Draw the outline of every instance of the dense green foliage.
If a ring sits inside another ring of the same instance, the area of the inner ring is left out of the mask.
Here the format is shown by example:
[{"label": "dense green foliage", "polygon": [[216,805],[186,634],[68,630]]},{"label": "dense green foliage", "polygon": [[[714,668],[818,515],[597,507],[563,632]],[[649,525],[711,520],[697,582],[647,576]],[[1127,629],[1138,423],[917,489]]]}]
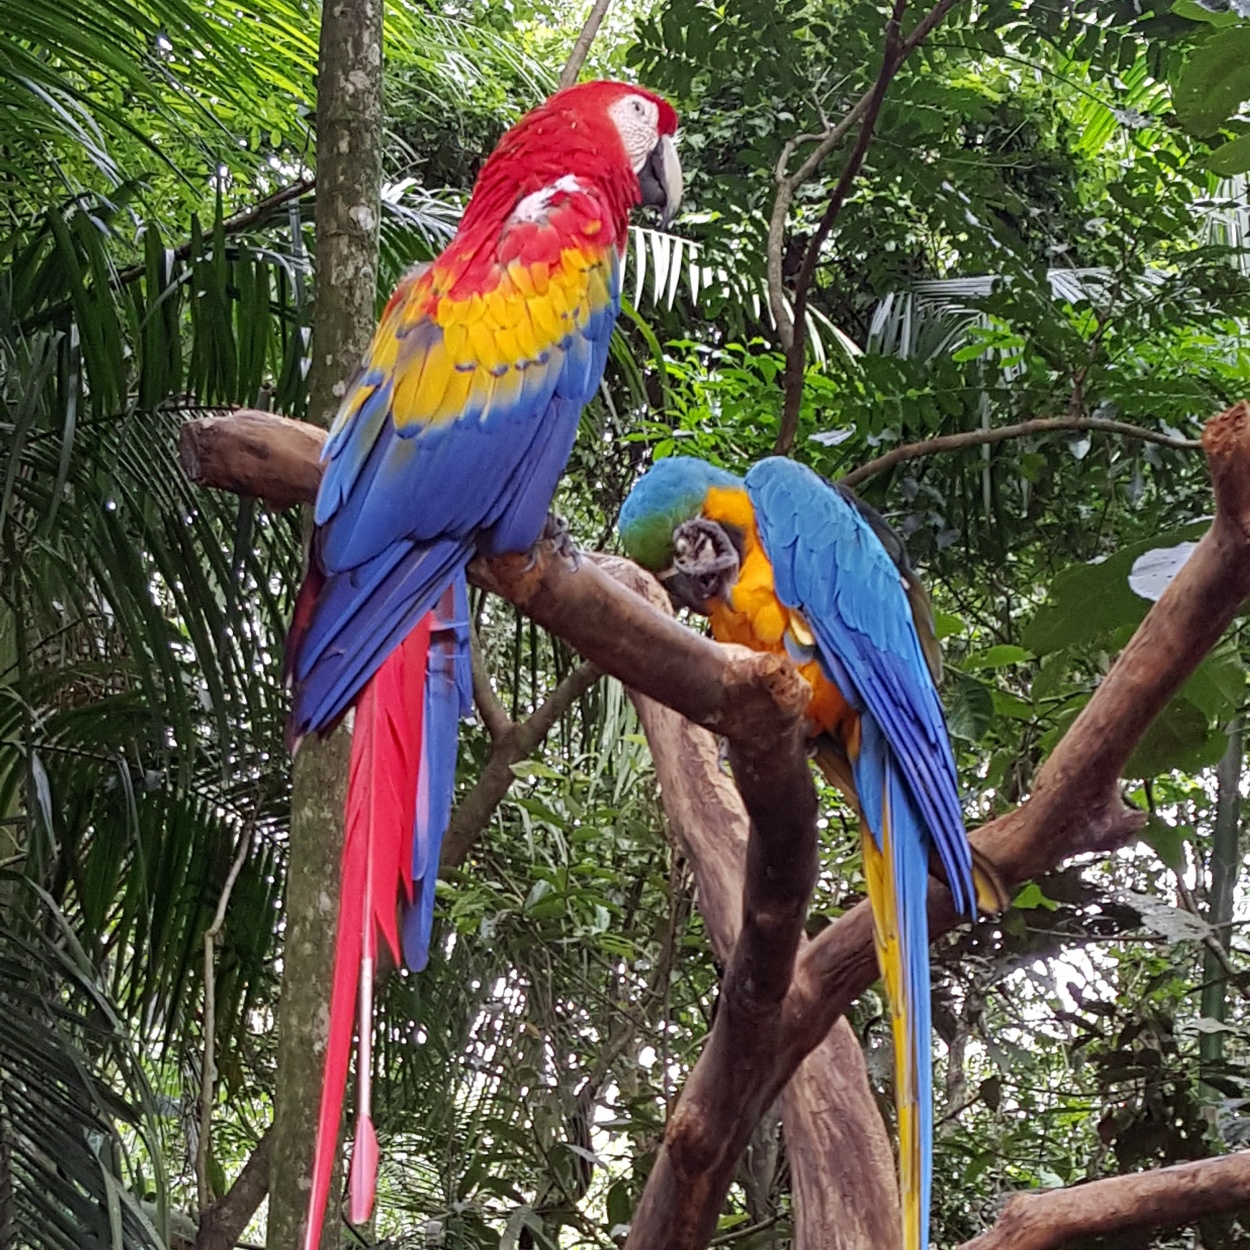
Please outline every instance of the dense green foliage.
[{"label": "dense green foliage", "polygon": [[[203,938],[241,851],[216,954],[217,1091],[207,1185],[221,1195],[269,1122],[289,777],[282,741],[281,638],[301,563],[299,519],[187,486],[177,465],[176,428],[187,412],[257,402],[300,415],[308,324],[315,10],[296,2],[5,5],[0,122],[0,424],[0,1222],[0,1245],[167,1245],[166,1208],[193,1209],[204,1013]],[[1115,418],[1177,444],[1250,387],[1248,19],[1231,8],[990,3],[956,7],[893,83],[872,148],[817,268],[807,383],[795,455],[835,476],[903,443],[1042,417]],[[416,1247],[433,1219],[455,1247],[611,1245],[630,1218],[672,1102],[715,1012],[717,984],[686,866],[668,842],[645,743],[619,686],[602,681],[572,705],[481,832],[468,864],[440,886],[442,956],[422,976],[392,976],[377,1053],[385,1188],[377,1233]],[[1141,845],[1024,887],[1007,916],[937,946],[939,1245],[953,1245],[991,1222],[1003,1194],[1221,1151],[1246,1141],[1248,960],[1238,851],[1232,914],[1210,913],[1217,764],[1245,702],[1246,638],[1239,632],[1209,658],[1141,745],[1127,785],[1153,818]],[[876,74],[884,14],[863,0],[658,0],[614,13],[595,68],[637,75],[680,106],[690,206],[671,235],[637,229],[605,395],[589,410],[558,503],[584,546],[609,546],[619,503],[647,458],[684,450],[742,469],[776,440],[784,363],[763,284],[775,171],[790,141],[840,117]],[[973,823],[1013,806],[1149,605],[1128,582],[1138,556],[1195,538],[1212,506],[1200,452],[1136,437],[1074,429],[919,458],[869,478],[861,490],[901,531],[934,592],[948,663],[943,687]],[[382,253],[387,282],[445,238],[481,157],[510,118],[550,90],[581,11],[480,0],[436,10],[397,2],[388,14],[388,188]],[[521,720],[574,668],[575,658],[495,599],[474,606],[503,709]],[[789,1244],[789,1186],[781,1165],[741,1176],[723,1218],[732,1245]],[[853,819],[827,791],[828,826],[813,931],[863,893]],[[837,181],[844,148],[800,192],[788,220],[787,280]],[[890,1118],[888,1028],[871,993],[854,1012],[884,1114]],[[461,793],[482,775],[492,744],[476,726],[463,736]],[[1200,1231],[1205,1246],[1245,1244],[1224,1222]],[[1224,796],[1241,808],[1237,767]]]}]

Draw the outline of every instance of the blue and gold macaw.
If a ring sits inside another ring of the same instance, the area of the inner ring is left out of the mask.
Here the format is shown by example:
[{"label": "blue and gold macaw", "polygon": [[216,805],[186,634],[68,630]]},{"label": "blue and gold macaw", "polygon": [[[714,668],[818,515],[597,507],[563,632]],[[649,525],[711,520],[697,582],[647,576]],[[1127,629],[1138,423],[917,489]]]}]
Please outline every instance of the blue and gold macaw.
[{"label": "blue and gold macaw", "polygon": [[927,1248],[932,1164],[932,1100],[929,947],[926,901],[931,854],[963,914],[975,915],[978,904],[1001,907],[1002,893],[988,866],[974,861],[964,826],[954,761],[935,681],[940,663],[928,600],[897,539],[881,517],[851,494],[787,458],[765,458],[741,478],[698,459],[674,457],[658,462],[636,485],[622,508],[619,527],[628,555],[661,577],[677,601],[709,617],[716,640],[789,655],[813,690],[807,712],[818,764],[860,813],[865,874],[875,925],[878,958],[892,1011],[905,1250]]}]

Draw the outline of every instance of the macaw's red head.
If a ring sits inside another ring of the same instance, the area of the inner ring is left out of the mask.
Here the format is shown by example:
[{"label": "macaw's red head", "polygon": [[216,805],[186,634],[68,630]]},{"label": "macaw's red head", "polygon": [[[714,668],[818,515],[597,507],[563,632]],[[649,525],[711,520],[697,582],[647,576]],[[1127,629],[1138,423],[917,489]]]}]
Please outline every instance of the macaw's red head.
[{"label": "macaw's red head", "polygon": [[593,185],[610,208],[621,233],[631,208],[641,204],[657,206],[666,225],[677,211],[682,189],[682,173],[673,140],[679,118],[669,102],[642,88],[615,81],[593,81],[563,89],[518,121],[503,137],[480,171],[461,229],[501,224],[520,200],[570,177]]}]

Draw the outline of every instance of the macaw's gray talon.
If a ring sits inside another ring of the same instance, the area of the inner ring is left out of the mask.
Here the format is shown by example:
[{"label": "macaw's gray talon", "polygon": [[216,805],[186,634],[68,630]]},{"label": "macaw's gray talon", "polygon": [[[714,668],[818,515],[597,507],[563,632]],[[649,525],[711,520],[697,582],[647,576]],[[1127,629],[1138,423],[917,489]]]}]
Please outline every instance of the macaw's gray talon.
[{"label": "macaw's gray talon", "polygon": [[540,540],[550,543],[556,554],[572,563],[575,569],[580,565],[581,556],[564,519],[553,511],[548,513]]}]

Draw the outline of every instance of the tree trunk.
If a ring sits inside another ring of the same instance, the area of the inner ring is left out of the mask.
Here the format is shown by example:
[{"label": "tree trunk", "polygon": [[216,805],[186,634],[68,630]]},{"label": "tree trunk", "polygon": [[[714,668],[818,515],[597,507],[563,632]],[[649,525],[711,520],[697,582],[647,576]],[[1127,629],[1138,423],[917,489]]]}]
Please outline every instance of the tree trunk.
[{"label": "tree trunk", "polygon": [[[332,0],[323,7],[318,76],[317,135],[316,266],[309,407],[310,419],[324,425],[332,420],[347,381],[367,349],[375,320],[382,139],[382,0]],[[286,907],[287,922],[279,1016],[274,1148],[270,1181],[268,1245],[272,1250],[296,1250],[303,1240],[328,1024],[327,1005],[332,976],[348,748],[347,735],[340,730],[325,742],[306,740],[294,765]],[[322,1248],[337,1245],[339,1221],[330,1214],[321,1241]]]}]

